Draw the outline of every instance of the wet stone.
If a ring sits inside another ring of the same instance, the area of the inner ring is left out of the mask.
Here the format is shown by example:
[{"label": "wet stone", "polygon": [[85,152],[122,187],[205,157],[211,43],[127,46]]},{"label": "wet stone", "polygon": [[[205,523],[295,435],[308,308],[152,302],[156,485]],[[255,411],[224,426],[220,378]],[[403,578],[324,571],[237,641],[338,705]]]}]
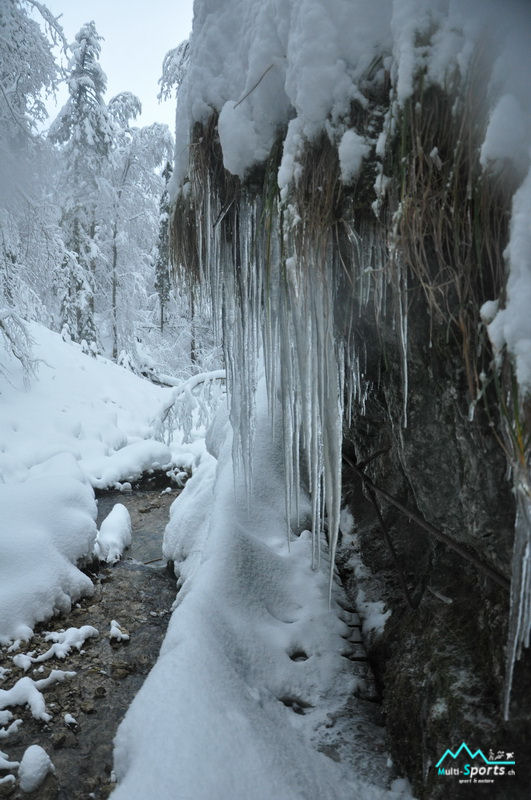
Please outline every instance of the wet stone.
[{"label": "wet stone", "polygon": [[[112,745],[116,730],[133,698],[156,660],[169,618],[168,612],[175,598],[175,577],[167,572],[165,562],[160,558],[163,532],[169,516],[169,507],[177,493],[161,495],[157,491],[128,494],[114,492],[99,497],[98,527],[116,502],[124,503],[130,512],[133,529],[133,543],[121,562],[110,568],[92,563],[86,571],[94,584],[94,596],[81,600],[68,616],[57,618],[38,626],[31,642],[23,644],[17,652],[36,650],[36,656],[49,648],[43,632],[61,630],[71,626],[92,625],[99,631],[99,636],[86,641],[80,654],[75,649],[63,660],[51,659],[44,664],[44,672],[26,673],[14,666],[6,647],[0,647],[0,666],[12,670],[0,685],[4,689],[10,688],[24,673],[35,679],[47,676],[52,669],[73,670],[76,675],[43,691],[47,709],[53,716],[47,724],[33,719],[27,708],[13,709],[24,724],[17,731],[2,741],[2,748],[12,761],[20,761],[25,750],[31,744],[39,744],[50,754],[56,770],[32,795],[21,793],[18,785],[0,784],[0,795],[15,800],[88,800],[106,800],[115,787],[110,778],[112,766]],[[114,618],[131,637],[115,646],[109,638],[110,624]],[[66,712],[76,719],[77,725],[68,726],[63,718]],[[150,510],[142,513],[139,508]]]},{"label": "wet stone", "polygon": [[54,749],[59,749],[65,745],[66,741],[66,733],[58,733],[52,735],[51,739]]},{"label": "wet stone", "polygon": [[9,797],[13,796],[16,788],[16,784],[10,782],[6,783],[0,783],[0,797]]}]

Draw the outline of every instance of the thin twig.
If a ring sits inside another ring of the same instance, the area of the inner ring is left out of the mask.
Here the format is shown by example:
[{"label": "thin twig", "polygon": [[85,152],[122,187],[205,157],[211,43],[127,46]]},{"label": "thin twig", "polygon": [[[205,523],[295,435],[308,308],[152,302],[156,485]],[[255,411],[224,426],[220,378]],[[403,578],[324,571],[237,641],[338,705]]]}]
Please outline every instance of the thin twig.
[{"label": "thin twig", "polygon": [[256,82],[242,98],[234,105],[234,110],[255,90],[269,71],[273,68],[274,64],[275,63],[271,63],[262,74]]}]

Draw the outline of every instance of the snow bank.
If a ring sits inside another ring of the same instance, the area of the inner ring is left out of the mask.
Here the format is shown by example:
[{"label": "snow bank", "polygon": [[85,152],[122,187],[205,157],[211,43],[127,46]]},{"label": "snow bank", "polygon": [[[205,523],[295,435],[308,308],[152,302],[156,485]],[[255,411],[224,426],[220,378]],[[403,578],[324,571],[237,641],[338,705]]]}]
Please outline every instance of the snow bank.
[{"label": "snow bank", "polygon": [[102,523],[99,530],[94,547],[94,552],[98,559],[113,564],[120,560],[124,550],[131,544],[131,519],[128,511],[123,504],[117,503]]},{"label": "snow bank", "polygon": [[528,175],[513,199],[513,212],[511,220],[511,235],[506,255],[511,267],[507,287],[506,308],[500,309],[488,327],[489,335],[496,353],[500,354],[505,344],[513,354],[516,361],[516,371],[518,382],[525,392],[531,394],[531,167]]},{"label": "snow bank", "polygon": [[63,341],[60,336],[34,323],[26,323],[34,343],[33,348],[37,374],[27,391],[20,372],[1,351],[0,361],[9,372],[10,382],[4,389],[0,398],[0,418],[2,422],[0,437],[0,475],[5,480],[25,481],[29,469],[40,464],[46,474],[49,460],[59,454],[70,454],[91,486],[103,488],[131,476],[137,476],[154,461],[163,466],[172,459],[168,448],[153,439],[152,420],[158,409],[165,403],[171,392],[142,379],[102,357],[91,357],[83,354],[79,345]]},{"label": "snow bank", "polygon": [[368,93],[385,90],[386,70],[391,79],[388,119],[391,125],[397,109],[412,97],[417,74],[422,74],[424,85],[435,84],[446,88],[456,75],[464,77],[477,51],[482,53],[482,84],[486,87],[485,134],[479,157],[485,172],[498,172],[510,165],[523,182],[514,197],[510,244],[506,254],[510,269],[506,306],[488,330],[498,351],[506,345],[514,357],[520,386],[531,393],[531,249],[529,245],[529,213],[531,206],[531,100],[529,35],[531,20],[530,4],[513,0],[501,3],[496,0],[283,0],[229,0],[221,4],[206,0],[195,2],[189,67],[180,90],[176,128],[176,166],[172,182],[174,196],[186,184],[190,136],[194,123],[207,121],[213,111],[219,114],[218,130],[226,169],[243,178],[252,166],[265,160],[280,132],[284,139],[278,179],[283,199],[299,177],[305,145],[324,133],[337,148],[343,182],[352,182],[371,151],[383,158],[388,129],[386,125],[378,141],[365,141],[352,126],[350,115],[353,101],[365,109]]},{"label": "snow bank", "polygon": [[152,418],[167,401],[171,390],[157,387],[104,359],[85,356],[78,345],[65,342],[56,334],[34,323],[26,325],[34,343],[35,374],[27,387],[19,364],[0,347],[0,371],[5,374],[0,396],[0,641],[30,638],[34,624],[57,613],[69,610],[72,600],[92,591],[92,582],[74,564],[92,552],[97,531],[95,521],[97,510],[92,486],[103,487],[141,474],[143,470],[168,464],[173,460],[169,448],[152,438]]},{"label": "snow bank", "polygon": [[157,441],[151,440],[144,440],[127,445],[103,459],[101,457],[95,461],[89,459],[83,465],[92,477],[91,482],[95,488],[104,489],[124,480],[133,481],[141,477],[142,473],[150,469],[168,469],[171,465],[171,452],[167,446]]},{"label": "snow bank", "polygon": [[92,489],[80,479],[79,469],[72,458],[72,477],[61,476],[59,483],[57,476],[29,476],[25,482],[0,484],[0,507],[3,511],[0,526],[0,641],[5,643],[11,639],[26,639],[31,637],[34,624],[48,618],[57,612],[69,611],[72,600],[84,594],[92,593],[93,588],[91,580],[74,566],[76,560],[90,552],[96,535],[96,506]]},{"label": "snow bank", "polygon": [[[254,489],[248,507],[242,480],[234,480],[231,449],[225,418],[221,414],[209,439],[211,452],[219,452],[219,460],[206,454],[173,506],[163,545],[165,556],[173,559],[181,587],[159,659],[127,713],[115,739],[115,770],[119,783],[112,800],[139,800],[151,795],[168,800],[176,794],[200,800],[223,798],[263,800],[320,797],[386,798],[407,796],[385,790],[385,760],[378,779],[363,781],[364,766],[355,771],[324,756],[311,744],[359,682],[350,662],[342,657],[349,631],[346,624],[329,611],[327,570],[311,571],[311,538],[308,531],[287,546],[283,496],[282,446],[277,436],[273,442],[262,392],[257,430]],[[302,513],[309,511],[303,501]]]},{"label": "snow bank", "polygon": [[[205,1],[195,3],[190,66],[180,94],[176,136],[176,165],[174,184],[179,186],[185,178],[187,166],[187,141],[194,121],[206,122],[213,109],[220,111],[219,132],[226,168],[242,177],[247,169],[267,156],[281,128],[287,125],[291,118],[285,142],[285,153],[295,152],[297,139],[312,139],[323,130],[328,116],[337,123],[348,114],[351,101],[361,97],[357,82],[384,44],[390,45],[391,3],[387,0],[286,0],[282,4],[272,0],[232,0],[221,5]],[[285,181],[293,177],[293,169],[284,169]]]}]

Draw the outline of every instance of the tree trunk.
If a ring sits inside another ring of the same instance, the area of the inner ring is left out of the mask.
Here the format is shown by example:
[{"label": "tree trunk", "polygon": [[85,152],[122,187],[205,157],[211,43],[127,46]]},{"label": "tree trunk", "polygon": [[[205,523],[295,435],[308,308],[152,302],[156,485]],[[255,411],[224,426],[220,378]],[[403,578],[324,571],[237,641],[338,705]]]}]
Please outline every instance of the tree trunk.
[{"label": "tree trunk", "polygon": [[117,247],[117,224],[115,223],[113,231],[112,250],[112,340],[113,342],[112,357],[115,362],[118,356],[118,344],[117,321],[117,290],[118,286],[117,267],[118,254]]}]

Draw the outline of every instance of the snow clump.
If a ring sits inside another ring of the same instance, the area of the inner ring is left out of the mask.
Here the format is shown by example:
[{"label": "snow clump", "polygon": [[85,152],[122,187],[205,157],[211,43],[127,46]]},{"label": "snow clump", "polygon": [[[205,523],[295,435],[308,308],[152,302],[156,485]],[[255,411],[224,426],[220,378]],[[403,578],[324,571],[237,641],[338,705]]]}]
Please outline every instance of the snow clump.
[{"label": "snow clump", "polygon": [[88,638],[93,638],[98,636],[98,630],[92,626],[85,625],[80,628],[70,627],[66,631],[56,632],[49,632],[45,634],[45,641],[51,641],[55,643],[44,653],[37,657],[33,657],[32,653],[15,655],[12,660],[15,665],[21,668],[25,671],[34,663],[41,663],[53,657],[64,659],[74,647],[79,651]]},{"label": "snow clump", "polygon": [[111,621],[109,637],[111,640],[122,641],[128,641],[130,637],[128,633],[124,630],[122,628],[119,622],[115,620]]},{"label": "snow clump", "polygon": [[131,521],[129,513],[125,506],[121,503],[117,503],[102,523],[95,542],[94,549],[94,553],[100,561],[105,561],[108,563],[113,564],[120,560],[124,550],[131,544]]},{"label": "snow clump", "polygon": [[38,745],[31,745],[25,751],[19,767],[19,773],[20,789],[26,793],[34,792],[41,784],[50,772],[55,773],[55,768],[50,758],[44,749]]}]

